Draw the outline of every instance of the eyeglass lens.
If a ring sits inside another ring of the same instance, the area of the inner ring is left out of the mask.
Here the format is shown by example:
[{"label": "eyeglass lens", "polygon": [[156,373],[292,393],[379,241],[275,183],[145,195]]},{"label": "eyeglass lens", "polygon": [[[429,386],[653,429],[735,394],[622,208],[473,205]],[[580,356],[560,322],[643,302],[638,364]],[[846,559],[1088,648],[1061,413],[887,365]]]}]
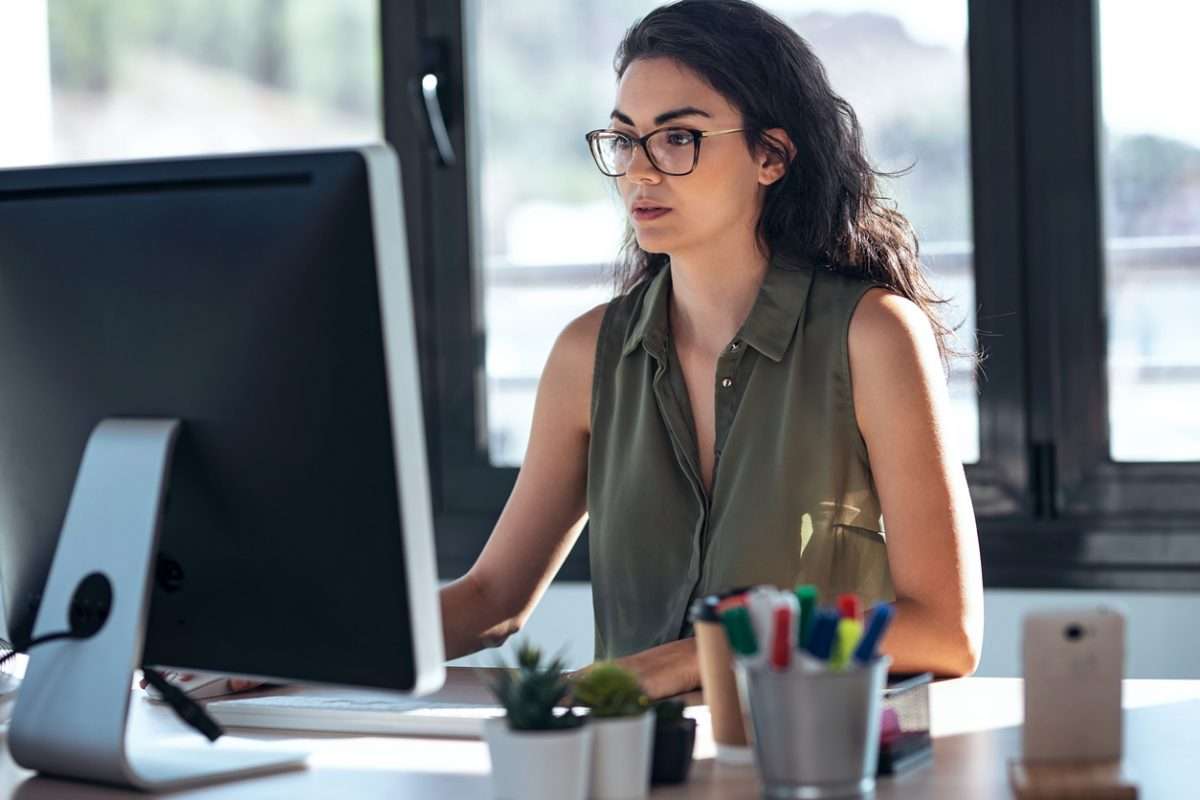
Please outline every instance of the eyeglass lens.
[{"label": "eyeglass lens", "polygon": [[[651,163],[664,173],[686,173],[692,169],[695,155],[695,138],[691,132],[681,129],[665,129],[656,132],[647,140],[646,145]],[[606,132],[597,135],[595,146],[603,170],[614,175],[625,173],[633,159],[633,155],[636,145],[631,138],[623,134]]]}]

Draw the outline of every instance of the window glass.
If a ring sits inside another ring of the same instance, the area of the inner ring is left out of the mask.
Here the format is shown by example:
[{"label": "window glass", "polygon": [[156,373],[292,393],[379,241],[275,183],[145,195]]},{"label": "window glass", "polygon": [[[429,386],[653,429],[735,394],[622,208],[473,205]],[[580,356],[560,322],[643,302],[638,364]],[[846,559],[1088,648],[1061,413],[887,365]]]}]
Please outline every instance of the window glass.
[{"label": "window glass", "polygon": [[0,163],[7,165],[113,159],[352,144],[380,138],[377,2],[370,0],[70,0],[22,0],[0,8],[0,23],[21,46],[0,57],[6,73],[32,76],[22,92],[10,97],[4,124],[16,130],[1,141],[20,143],[0,150]]},{"label": "window glass", "polygon": [[1120,461],[1200,461],[1200,348],[1200,190],[1200,111],[1194,100],[1194,76],[1200,73],[1200,53],[1193,42],[1195,26],[1200,24],[1200,7],[1156,0],[1133,4],[1119,0],[1103,0],[1099,3],[1103,135],[1102,139],[1110,446],[1111,458]]}]

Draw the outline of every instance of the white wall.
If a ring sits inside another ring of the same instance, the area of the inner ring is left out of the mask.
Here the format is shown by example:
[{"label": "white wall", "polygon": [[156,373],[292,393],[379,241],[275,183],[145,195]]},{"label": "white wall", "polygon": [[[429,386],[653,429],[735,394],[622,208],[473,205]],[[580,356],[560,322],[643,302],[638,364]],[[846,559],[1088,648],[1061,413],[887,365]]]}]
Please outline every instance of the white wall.
[{"label": "white wall", "polygon": [[1126,676],[1138,678],[1200,678],[1200,593],[990,590],[985,593],[985,640],[983,657],[978,674],[989,676],[1020,676],[1020,623],[1023,615],[1034,609],[1092,607],[1104,605],[1121,612],[1126,617]]},{"label": "white wall", "polygon": [[[1020,625],[1023,615],[1034,609],[1108,606],[1123,613],[1127,621],[1127,676],[1142,678],[1200,678],[1200,593],[1100,592],[1060,591],[988,590],[985,594],[986,636],[979,676],[1020,676]],[[594,628],[589,583],[560,583],[552,586],[517,639],[527,636],[549,653],[565,650],[568,669],[582,666],[592,660]],[[501,652],[511,663],[513,641],[502,648],[483,652],[451,663],[458,665],[492,666]]]}]

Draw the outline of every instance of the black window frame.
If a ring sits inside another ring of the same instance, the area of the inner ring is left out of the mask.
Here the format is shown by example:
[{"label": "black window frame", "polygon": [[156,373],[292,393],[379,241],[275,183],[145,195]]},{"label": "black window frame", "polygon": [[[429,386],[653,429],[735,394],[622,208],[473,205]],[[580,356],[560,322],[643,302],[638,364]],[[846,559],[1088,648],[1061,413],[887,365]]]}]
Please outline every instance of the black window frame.
[{"label": "black window frame", "polygon": [[[979,530],[986,586],[996,588],[1200,589],[1200,491],[1200,462],[1156,464],[1113,463],[1108,457],[1105,350],[1104,261],[1100,196],[1097,8],[1094,0],[968,0],[968,44],[975,286],[979,343],[987,354],[979,393],[980,461],[965,466]],[[418,333],[441,578],[466,573],[485,543],[516,480],[517,468],[491,466],[483,424],[486,383],[479,283],[468,175],[470,164],[463,0],[381,1],[384,133],[401,155],[418,316]],[[439,102],[455,158],[450,164],[438,150],[420,88],[421,76],[431,71],[439,76]],[[588,580],[586,531],[557,576],[557,580]]]}]

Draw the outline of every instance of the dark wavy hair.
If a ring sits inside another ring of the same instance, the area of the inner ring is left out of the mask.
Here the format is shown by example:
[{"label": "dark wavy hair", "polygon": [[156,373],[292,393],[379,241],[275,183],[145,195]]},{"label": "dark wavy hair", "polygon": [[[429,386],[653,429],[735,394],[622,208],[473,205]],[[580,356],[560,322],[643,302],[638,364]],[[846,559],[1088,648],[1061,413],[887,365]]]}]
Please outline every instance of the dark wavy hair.
[{"label": "dark wavy hair", "polygon": [[[902,175],[875,171],[869,163],[858,118],[849,103],[833,91],[823,66],[806,41],[780,18],[745,0],[679,0],[652,10],[627,29],[612,62],[619,81],[633,60],[665,56],[692,70],[742,113],[746,145],[767,149],[788,164],[785,175],[767,188],[757,230],[773,261],[822,264],[833,271],[878,282],[918,305],[931,320],[943,366],[947,371],[952,357],[968,357],[976,368],[980,360],[977,353],[955,350],[951,345],[955,330],[942,321],[935,307],[948,302],[933,290],[919,261],[919,242],[909,222],[879,190],[876,178]],[[668,255],[641,250],[632,226],[627,224],[613,277],[618,291],[624,292],[658,273],[669,261]],[[784,128],[797,150],[792,160],[781,143],[764,134],[770,128]]]}]

